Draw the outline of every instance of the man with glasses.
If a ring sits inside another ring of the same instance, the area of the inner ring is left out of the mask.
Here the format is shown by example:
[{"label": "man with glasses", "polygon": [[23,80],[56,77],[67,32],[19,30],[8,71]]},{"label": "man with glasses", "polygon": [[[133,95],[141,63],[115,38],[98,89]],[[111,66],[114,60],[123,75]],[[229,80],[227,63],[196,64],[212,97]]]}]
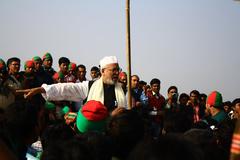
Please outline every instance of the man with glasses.
[{"label": "man with glasses", "polygon": [[81,83],[60,83],[49,85],[44,84],[40,87],[36,88],[31,88],[33,89],[18,91],[25,93],[25,98],[29,98],[36,94],[41,93],[46,100],[54,101],[65,100],[74,101],[78,101],[83,100],[87,98],[87,101],[92,100],[96,100],[101,102],[108,108],[109,112],[113,111],[116,107],[126,107],[126,99],[125,95],[121,86],[118,82],[119,70],[120,70],[118,62],[116,56],[107,56],[100,60],[100,65],[101,77],[97,80],[91,83],[91,81],[84,81]]}]

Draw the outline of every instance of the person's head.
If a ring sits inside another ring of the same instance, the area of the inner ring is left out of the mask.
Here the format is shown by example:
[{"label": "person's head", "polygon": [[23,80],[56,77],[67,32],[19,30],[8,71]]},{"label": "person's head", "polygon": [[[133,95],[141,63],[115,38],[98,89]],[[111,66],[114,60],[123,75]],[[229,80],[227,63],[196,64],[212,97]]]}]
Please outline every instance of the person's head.
[{"label": "person's head", "polygon": [[7,76],[7,68],[5,62],[5,61],[0,58],[0,85],[1,83],[1,82],[5,80]]},{"label": "person's head", "polygon": [[76,123],[77,131],[79,131],[81,133],[85,133],[89,131],[93,131],[104,132],[106,129],[106,124],[108,116],[109,118],[109,113],[107,109],[100,101],[99,101],[92,100],[88,101],[83,105],[79,111],[77,116]]},{"label": "person's head", "polygon": [[155,78],[150,81],[151,90],[156,93],[159,93],[160,91],[160,89],[161,85],[160,87],[161,81],[159,79]]},{"label": "person's head", "polygon": [[25,72],[30,74],[34,72],[35,66],[34,61],[30,60],[29,60],[25,62],[24,66]]},{"label": "person's head", "polygon": [[42,60],[39,56],[35,56],[31,59],[33,60],[35,65],[35,69],[36,71],[40,70],[40,69],[42,66],[43,61]]},{"label": "person's head", "polygon": [[19,72],[20,68],[20,62],[21,62],[19,58],[15,57],[11,57],[13,58],[9,58],[7,61],[7,66],[9,75],[10,74],[15,74]]},{"label": "person's head", "polygon": [[52,55],[48,52],[46,53],[45,53],[42,59],[44,68],[49,69],[52,67],[53,60]]},{"label": "person's head", "polygon": [[139,77],[136,75],[132,75],[131,78],[131,88],[134,89],[138,88],[139,82]]},{"label": "person's head", "polygon": [[189,95],[185,93],[181,93],[179,97],[179,101],[180,105],[186,106],[189,99]]},{"label": "person's head", "polygon": [[109,84],[112,85],[118,82],[119,71],[120,71],[119,65],[116,57],[114,56],[107,56],[100,60],[100,64],[102,79],[105,84]]},{"label": "person's head", "polygon": [[68,58],[64,57],[60,57],[58,62],[60,71],[65,75],[68,73],[68,67],[70,63],[70,60]]},{"label": "person's head", "polygon": [[64,140],[66,139],[63,139],[52,144],[47,147],[43,152],[41,156],[40,160],[94,160],[93,157],[92,153],[90,152],[85,144],[78,139],[74,137],[75,138]]},{"label": "person's head", "polygon": [[227,101],[223,102],[223,108],[226,113],[229,113],[232,109],[232,103],[230,101]]},{"label": "person's head", "polygon": [[126,85],[127,83],[127,76],[126,72],[120,72],[119,75],[119,82]]},{"label": "person's head", "polygon": [[144,137],[144,123],[142,118],[139,113],[135,110],[126,110],[112,117],[111,118],[108,125],[107,134],[112,139],[113,143],[113,155],[121,159],[122,158],[124,159],[138,142]]},{"label": "person's head", "polygon": [[199,103],[199,98],[200,94],[198,90],[192,90],[190,93],[190,101],[195,105]]},{"label": "person's head", "polygon": [[211,114],[212,115],[217,111],[223,109],[222,104],[222,95],[221,93],[217,91],[214,91],[210,93],[207,98],[206,103],[206,108],[207,112]]},{"label": "person's head", "polygon": [[201,93],[199,96],[199,101],[200,105],[205,106],[206,104],[207,95],[205,93]]},{"label": "person's head", "polygon": [[136,146],[132,151],[129,157],[128,156],[128,160],[177,160],[181,159],[188,160],[203,160],[203,154],[199,148],[192,143],[182,138],[180,135],[176,134],[169,134],[162,136],[158,139],[145,139],[136,145]]},{"label": "person's head", "polygon": [[167,91],[168,93],[168,98],[171,99],[176,102],[178,98],[178,90],[176,86],[170,86]]},{"label": "person's head", "polygon": [[74,75],[75,77],[76,75],[77,67],[76,63],[72,62],[71,61],[68,67],[68,71],[69,73]]},{"label": "person's head", "polygon": [[90,75],[92,79],[92,80],[96,79],[100,76],[100,72],[98,67],[97,66],[93,66],[90,71]]},{"label": "person's head", "polygon": [[139,89],[145,90],[145,88],[147,84],[148,83],[142,80],[140,80],[139,83]]},{"label": "person's head", "polygon": [[86,69],[85,65],[81,64],[77,66],[77,72],[76,70],[77,75],[77,79],[78,78],[80,82],[86,80]]},{"label": "person's head", "polygon": [[237,98],[233,100],[232,104],[234,112],[234,118],[235,118],[239,119],[240,117],[240,98]]}]

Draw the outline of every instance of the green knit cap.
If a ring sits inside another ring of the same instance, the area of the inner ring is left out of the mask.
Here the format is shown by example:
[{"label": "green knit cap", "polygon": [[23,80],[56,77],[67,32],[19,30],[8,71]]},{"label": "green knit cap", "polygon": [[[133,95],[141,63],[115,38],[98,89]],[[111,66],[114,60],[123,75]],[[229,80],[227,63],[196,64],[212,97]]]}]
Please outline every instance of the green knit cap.
[{"label": "green knit cap", "polygon": [[36,62],[37,61],[42,61],[42,60],[39,56],[35,56],[31,59]]},{"label": "green knit cap", "polygon": [[101,132],[105,130],[106,126],[106,122],[109,115],[107,109],[101,102],[93,100],[90,100],[80,109],[77,116],[76,125],[79,131],[83,133],[87,132],[88,131],[99,131]]},{"label": "green knit cap", "polygon": [[52,57],[50,53],[48,52],[43,56],[42,60],[44,61],[45,59],[48,60],[52,60]]},{"label": "green knit cap", "polygon": [[206,103],[206,104],[210,104],[209,105],[217,108],[222,107],[222,97],[221,93],[218,92],[218,91],[214,91],[210,93],[207,98]]}]

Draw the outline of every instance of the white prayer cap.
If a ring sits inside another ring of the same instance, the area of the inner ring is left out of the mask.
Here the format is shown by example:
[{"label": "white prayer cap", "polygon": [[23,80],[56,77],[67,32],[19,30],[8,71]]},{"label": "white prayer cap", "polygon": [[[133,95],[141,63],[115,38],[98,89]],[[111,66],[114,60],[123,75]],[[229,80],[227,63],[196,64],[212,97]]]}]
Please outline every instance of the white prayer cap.
[{"label": "white prayer cap", "polygon": [[109,64],[119,63],[118,62],[116,56],[107,56],[105,57],[100,60],[100,68],[103,69]]}]

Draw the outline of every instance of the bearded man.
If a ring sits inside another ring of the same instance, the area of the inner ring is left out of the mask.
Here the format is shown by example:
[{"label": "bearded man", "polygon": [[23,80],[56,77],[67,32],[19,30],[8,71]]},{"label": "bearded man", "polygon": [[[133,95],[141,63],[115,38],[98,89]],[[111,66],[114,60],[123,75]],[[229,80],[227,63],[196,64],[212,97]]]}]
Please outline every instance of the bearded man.
[{"label": "bearded man", "polygon": [[127,107],[126,99],[125,95],[121,86],[118,82],[119,70],[119,66],[117,58],[114,56],[107,56],[100,60],[101,77],[95,81],[84,81],[80,83],[60,83],[49,85],[44,84],[40,87],[26,90],[20,90],[17,92],[23,92],[25,97],[25,98],[29,98],[36,94],[41,93],[44,98],[49,101],[58,101],[62,100],[77,101],[83,100],[87,98],[87,101],[92,100],[100,101],[107,107],[109,112],[113,111],[116,107]]}]

